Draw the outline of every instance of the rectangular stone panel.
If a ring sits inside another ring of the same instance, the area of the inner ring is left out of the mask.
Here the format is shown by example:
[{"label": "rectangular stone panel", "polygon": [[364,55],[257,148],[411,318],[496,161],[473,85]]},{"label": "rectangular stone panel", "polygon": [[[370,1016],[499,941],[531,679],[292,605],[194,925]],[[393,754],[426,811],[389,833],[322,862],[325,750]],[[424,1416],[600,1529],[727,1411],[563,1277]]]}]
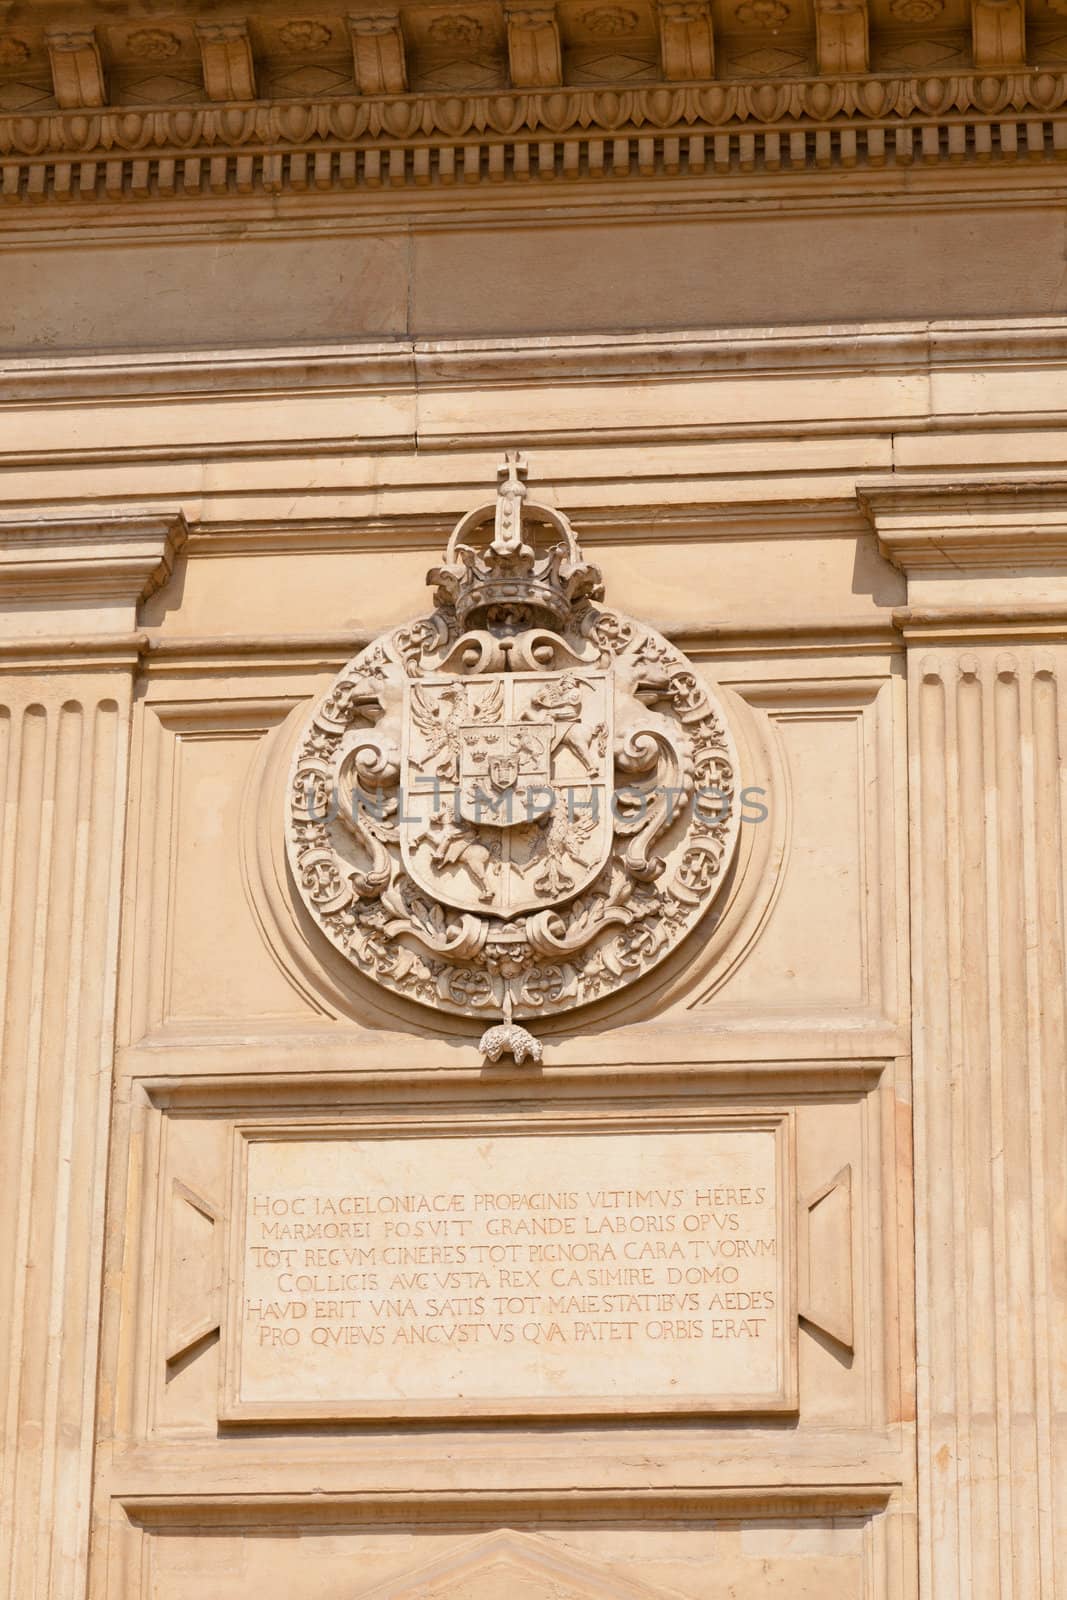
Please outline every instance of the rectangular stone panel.
[{"label": "rectangular stone panel", "polygon": [[766,1412],[796,1409],[792,1120],[780,1113],[562,1120],[539,1124],[480,1123],[307,1128],[247,1125],[238,1129],[221,1415],[225,1421],[483,1416]]},{"label": "rectangular stone panel", "polygon": [[413,1500],[405,1504],[406,1521],[369,1520],[359,1507],[347,1526],[324,1523],[327,1508],[272,1501],[268,1511],[243,1500],[239,1524],[212,1507],[211,1537],[158,1502],[116,1514],[108,1596],[116,1600],[185,1600],[200,1591],[217,1600],[299,1596],[302,1600],[610,1600],[716,1600],[719,1595],[745,1600],[912,1600],[914,1592],[899,1555],[908,1513],[875,1489],[864,1504],[860,1493],[764,1496],[757,1506],[679,1495],[671,1510],[654,1512],[635,1498],[629,1510],[599,1525],[592,1512],[584,1522],[561,1503],[548,1527],[521,1504],[511,1507],[508,1526],[465,1519]]}]

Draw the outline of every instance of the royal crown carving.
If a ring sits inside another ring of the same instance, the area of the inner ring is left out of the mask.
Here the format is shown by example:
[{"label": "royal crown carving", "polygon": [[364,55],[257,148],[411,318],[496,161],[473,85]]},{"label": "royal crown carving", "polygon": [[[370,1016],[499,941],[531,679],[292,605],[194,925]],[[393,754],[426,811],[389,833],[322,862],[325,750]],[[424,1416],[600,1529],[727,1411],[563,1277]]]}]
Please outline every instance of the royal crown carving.
[{"label": "royal crown carving", "polygon": [[592,1002],[634,983],[665,959],[701,919],[722,887],[738,838],[738,770],[735,749],[723,712],[689,661],[655,630],[604,606],[601,574],[582,554],[566,516],[529,498],[525,462],[516,454],[499,469],[496,499],[460,519],[441,564],[430,572],[435,610],[384,635],[348,664],[311,713],[295,754],[287,798],[287,849],[297,890],[321,931],[363,975],[412,1000],[488,1024],[481,1045],[488,1056],[542,1057],[540,1044],[525,1023]]}]

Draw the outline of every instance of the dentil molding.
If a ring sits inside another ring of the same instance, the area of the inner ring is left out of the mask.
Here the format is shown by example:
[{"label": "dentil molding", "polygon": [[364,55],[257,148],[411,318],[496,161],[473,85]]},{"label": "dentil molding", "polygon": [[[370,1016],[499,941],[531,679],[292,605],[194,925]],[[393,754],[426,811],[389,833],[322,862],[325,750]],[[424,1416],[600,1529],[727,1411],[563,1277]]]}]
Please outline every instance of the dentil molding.
[{"label": "dentil molding", "polygon": [[766,174],[1055,160],[1067,149],[1067,38],[1061,1],[975,0],[961,13],[936,0],[834,0],[803,8],[793,0],[571,0],[566,6],[475,0],[455,12],[409,0],[387,9],[366,0],[339,13],[313,6],[293,14],[287,0],[259,0],[221,19],[207,0],[165,0],[148,19],[120,0],[104,6],[37,0],[33,8],[6,7],[0,25],[0,196],[12,202],[230,197],[310,191],[443,189],[536,182]]},{"label": "dentil molding", "polygon": [[836,169],[870,175],[915,167],[1031,168],[1067,158],[1067,71],[1026,69],[1003,72],[642,85],[447,95],[407,94],[110,109],[99,107],[0,116],[0,199],[9,203],[149,201],[362,191],[442,192],[566,181],[809,175]]}]

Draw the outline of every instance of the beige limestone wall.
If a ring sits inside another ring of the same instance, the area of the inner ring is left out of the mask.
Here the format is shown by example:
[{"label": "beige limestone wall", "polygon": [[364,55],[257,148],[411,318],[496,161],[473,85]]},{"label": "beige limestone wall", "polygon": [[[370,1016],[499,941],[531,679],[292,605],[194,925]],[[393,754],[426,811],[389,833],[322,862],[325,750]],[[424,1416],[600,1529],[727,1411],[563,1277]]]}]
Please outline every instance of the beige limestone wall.
[{"label": "beige limestone wall", "polygon": [[459,219],[445,211],[381,211],[368,196],[356,221],[332,207],[281,201],[267,212],[251,201],[237,223],[227,203],[213,216],[213,201],[174,202],[149,222],[127,207],[99,221],[95,214],[18,213],[0,243],[5,292],[0,312],[0,348],[7,352],[185,348],[341,339],[518,336],[923,318],[1044,316],[1064,312],[1064,211],[1056,170],[1034,172],[1035,192],[956,195],[949,186],[914,197],[904,185],[890,202],[839,189],[830,205],[817,190],[796,198],[794,178],[783,196],[748,192],[738,202],[720,185],[706,188],[696,179],[668,200],[658,187],[642,195],[578,201],[564,189],[532,205],[516,196],[492,209],[471,197]]},{"label": "beige limestone wall", "polygon": [[[16,890],[19,904],[45,907],[47,933],[33,944],[51,1024],[34,1047],[17,1000],[12,1034],[31,1092],[45,1070],[66,1096],[64,1116],[18,1113],[22,1163],[8,1203],[23,1220],[12,1302],[27,1308],[12,1370],[34,1376],[42,1326],[68,1357],[62,1392],[11,1389],[6,1423],[21,1510],[4,1550],[6,1592],[110,1597],[353,1595],[703,1597],[714,1589],[887,1600],[1058,1593],[1057,1250],[1047,1186],[1061,1135],[1055,1081],[1060,945],[1031,934],[1057,922],[1062,871],[1053,723],[1061,557],[1062,323],[1021,320],[615,338],[391,343],[164,357],[35,358],[7,367],[3,491],[12,530],[4,647],[20,718],[47,660],[65,764],[73,748],[69,708],[105,693],[131,719],[92,896],[66,822],[92,815],[93,782],[55,813],[32,764],[10,783],[16,827],[54,837],[55,876]],[[571,515],[616,604],[668,630],[727,700],[749,771],[772,798],[715,928],[622,1005],[546,1022],[544,1070],[487,1070],[463,1021],[384,1008],[294,915],[278,839],[285,764],[303,709],[371,634],[424,609],[423,578],[458,515],[485,498],[502,444],[526,448],[534,484]],[[636,1384],[621,1416],[552,1416],[558,1376],[494,1422],[447,1408],[368,1421],[343,1362],[315,1401],[281,1361],[267,1370],[281,1419],[233,1415],[244,1153],[254,1141],[441,1138],[441,1130],[498,1150],[507,1128],[624,1141],[764,1118],[789,1132],[778,1192],[789,1331],[782,1343],[788,1410],[733,1414],[705,1395],[683,1416],[650,1416]],[[101,997],[73,1027],[50,982],[70,994],[68,960]],[[53,1206],[52,1172],[77,1151],[86,1206]],[[986,761],[984,813],[960,773]],[[56,1485],[47,1516],[30,1510],[43,1472]],[[916,1059],[916,1169],[912,1155],[912,1049]]]}]

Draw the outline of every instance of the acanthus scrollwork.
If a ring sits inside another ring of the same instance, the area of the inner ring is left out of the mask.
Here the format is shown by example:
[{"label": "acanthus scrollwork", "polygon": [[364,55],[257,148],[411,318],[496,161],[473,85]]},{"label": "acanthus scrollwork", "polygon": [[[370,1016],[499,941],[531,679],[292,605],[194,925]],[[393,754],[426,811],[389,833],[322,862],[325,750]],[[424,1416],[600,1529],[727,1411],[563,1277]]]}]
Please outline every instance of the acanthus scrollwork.
[{"label": "acanthus scrollwork", "polygon": [[721,709],[690,662],[652,628],[605,607],[599,571],[584,560],[566,517],[528,499],[525,464],[515,456],[502,466],[496,500],[462,518],[433,573],[435,611],[381,637],[348,664],[312,712],[295,755],[288,791],[287,846],[296,888],[325,936],[367,977],[420,1004],[489,1022],[481,1046],[494,1059],[505,1051],[540,1059],[541,1045],[521,1023],[586,1004],[636,981],[666,957],[698,922],[722,886],[738,837],[738,772],[735,748]]}]

